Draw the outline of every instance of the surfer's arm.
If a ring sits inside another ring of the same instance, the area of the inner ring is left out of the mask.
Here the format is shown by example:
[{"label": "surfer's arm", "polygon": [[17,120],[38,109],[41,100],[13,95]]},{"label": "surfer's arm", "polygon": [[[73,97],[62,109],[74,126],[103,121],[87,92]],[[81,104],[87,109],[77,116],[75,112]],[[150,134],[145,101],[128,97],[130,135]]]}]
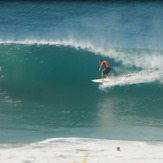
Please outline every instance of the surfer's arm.
[{"label": "surfer's arm", "polygon": [[103,64],[100,64],[99,71],[100,71]]},{"label": "surfer's arm", "polygon": [[101,65],[99,68],[99,72],[101,69]]}]

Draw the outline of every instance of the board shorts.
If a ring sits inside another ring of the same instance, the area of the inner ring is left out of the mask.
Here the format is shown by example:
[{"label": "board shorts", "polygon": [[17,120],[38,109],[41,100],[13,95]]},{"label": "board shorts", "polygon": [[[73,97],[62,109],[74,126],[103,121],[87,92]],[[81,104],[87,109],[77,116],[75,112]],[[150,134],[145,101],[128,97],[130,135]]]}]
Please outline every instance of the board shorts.
[{"label": "board shorts", "polygon": [[103,74],[108,74],[111,70],[110,66],[109,68],[105,68],[103,71]]}]

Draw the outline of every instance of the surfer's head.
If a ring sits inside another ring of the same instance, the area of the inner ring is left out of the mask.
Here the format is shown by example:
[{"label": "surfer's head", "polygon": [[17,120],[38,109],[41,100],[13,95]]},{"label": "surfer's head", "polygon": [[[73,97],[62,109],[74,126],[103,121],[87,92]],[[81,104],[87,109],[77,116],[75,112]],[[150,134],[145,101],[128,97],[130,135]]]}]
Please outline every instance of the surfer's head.
[{"label": "surfer's head", "polygon": [[104,61],[103,60],[99,60],[100,63]]}]

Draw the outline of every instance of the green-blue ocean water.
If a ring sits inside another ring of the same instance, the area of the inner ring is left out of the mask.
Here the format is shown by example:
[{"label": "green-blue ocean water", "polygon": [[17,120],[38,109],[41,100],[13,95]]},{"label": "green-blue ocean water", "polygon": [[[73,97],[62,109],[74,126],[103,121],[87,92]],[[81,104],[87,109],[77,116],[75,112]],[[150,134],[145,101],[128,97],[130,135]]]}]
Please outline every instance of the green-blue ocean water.
[{"label": "green-blue ocean water", "polygon": [[[134,140],[162,140],[163,136],[162,126],[163,122],[163,65],[162,67],[163,57],[162,41],[163,27],[162,11],[163,5],[161,2],[137,2],[132,3],[112,2],[51,2],[6,2],[0,3],[0,71],[0,143],[27,142],[49,139],[47,138],[73,137],[98,138]],[[99,72],[99,59],[103,59],[108,60],[112,68],[110,75],[113,80],[112,84],[101,85],[91,82],[92,79],[101,77],[101,72]]]}]

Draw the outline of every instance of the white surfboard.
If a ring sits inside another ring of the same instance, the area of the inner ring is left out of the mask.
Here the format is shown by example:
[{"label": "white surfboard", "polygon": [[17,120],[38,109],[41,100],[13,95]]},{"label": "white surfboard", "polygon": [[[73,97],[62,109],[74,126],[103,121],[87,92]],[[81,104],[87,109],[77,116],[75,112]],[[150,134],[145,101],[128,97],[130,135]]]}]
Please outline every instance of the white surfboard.
[{"label": "white surfboard", "polygon": [[101,80],[103,79],[95,79],[91,80],[92,82],[99,83],[105,83],[110,81],[110,79],[108,78],[104,78],[106,79]]}]

